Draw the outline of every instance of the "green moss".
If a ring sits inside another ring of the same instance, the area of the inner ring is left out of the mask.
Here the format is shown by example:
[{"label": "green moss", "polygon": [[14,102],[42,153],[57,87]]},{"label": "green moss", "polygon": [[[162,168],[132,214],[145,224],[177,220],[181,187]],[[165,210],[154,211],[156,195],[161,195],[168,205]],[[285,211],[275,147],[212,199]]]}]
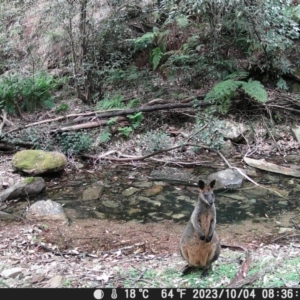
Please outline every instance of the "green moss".
[{"label": "green moss", "polygon": [[53,170],[58,169],[62,167],[66,164],[66,159],[64,155],[60,153],[56,152],[47,152],[40,150],[25,150],[19,152],[14,155],[12,159],[12,163],[15,168],[22,170],[30,170],[34,169],[43,170]]},{"label": "green moss", "polygon": [[35,181],[37,179],[34,177],[28,177],[24,179],[23,182],[26,183],[30,184],[31,183]]}]

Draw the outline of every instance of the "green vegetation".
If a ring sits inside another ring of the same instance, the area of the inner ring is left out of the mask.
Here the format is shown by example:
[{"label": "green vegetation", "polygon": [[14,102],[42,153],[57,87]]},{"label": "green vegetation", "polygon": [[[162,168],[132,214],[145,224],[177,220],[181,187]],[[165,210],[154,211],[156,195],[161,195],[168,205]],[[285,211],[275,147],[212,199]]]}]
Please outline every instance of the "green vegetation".
[{"label": "green vegetation", "polygon": [[93,139],[90,134],[79,132],[64,132],[62,133],[56,137],[58,143],[62,151],[63,152],[68,155],[72,155],[80,153],[88,150],[91,149],[93,143]]},{"label": "green vegetation", "polygon": [[169,148],[173,145],[173,141],[172,140],[166,133],[159,130],[160,131],[148,131],[141,139],[140,143],[140,147],[143,151],[146,154],[164,149]]},{"label": "green vegetation", "polygon": [[213,89],[207,94],[204,100],[219,104],[219,110],[223,113],[227,113],[230,107],[232,98],[239,94],[238,92],[245,94],[256,101],[263,103],[267,102],[268,98],[267,92],[262,84],[258,81],[254,81],[250,80],[246,82],[238,80],[230,79],[236,76],[238,77],[238,74],[233,74],[226,77],[225,80],[215,85]]},{"label": "green vegetation", "polygon": [[16,113],[21,115],[21,112],[33,112],[38,109],[43,107],[48,108],[52,108],[54,105],[54,98],[52,95],[52,93],[62,81],[54,79],[53,77],[45,73],[42,72],[31,76],[24,76],[16,74],[5,76],[0,76],[0,101],[1,105],[0,108],[4,108],[7,112],[12,113]]},{"label": "green vegetation", "polygon": [[[260,107],[260,112],[277,122],[284,119],[279,111],[265,106],[268,102],[268,91],[274,89],[289,92],[299,77],[299,8],[290,1],[273,0],[267,1],[232,0],[228,1],[192,0],[182,1],[166,0],[138,3],[133,0],[108,2],[106,15],[99,15],[99,4],[93,0],[76,1],[56,0],[46,4],[39,0],[14,2],[4,1],[0,2],[0,16],[2,21],[0,25],[0,108],[21,118],[37,110],[48,110],[56,106],[54,112],[61,115],[60,122],[69,110],[83,111],[79,106],[70,104],[67,99],[78,99],[91,110],[95,110],[95,118],[99,116],[99,111],[120,110],[139,107],[156,98],[171,103],[195,96],[196,101],[206,101],[210,106],[206,111],[207,123],[197,122],[192,140],[202,142],[214,149],[220,149],[223,140],[216,120],[233,112],[242,110],[246,119],[253,111],[253,107]],[[126,116],[127,121],[118,123],[118,118],[112,117],[98,134],[96,130],[90,137],[95,140],[97,134],[101,144],[109,143],[116,132],[119,137],[130,138],[134,132],[141,132],[147,144],[143,149],[160,149],[172,144],[162,132],[157,134],[167,142],[160,142],[151,133],[157,131],[152,122],[144,122],[145,115],[140,112]],[[62,135],[54,140],[61,145],[53,145],[55,128],[49,127],[24,129],[26,139],[34,148],[51,150],[57,146],[73,153],[89,150],[92,145],[84,132]],[[164,122],[167,114],[161,113],[157,124]],[[197,106],[194,111],[194,116],[202,109]],[[62,103],[54,103],[54,99],[62,99]],[[200,130],[206,123],[208,128]],[[76,146],[70,146],[73,139]],[[27,22],[32,16],[32,24]],[[15,142],[17,137],[11,136]]]},{"label": "green vegetation", "polygon": [[[213,270],[209,272],[207,276],[201,278],[202,270],[195,270],[186,276],[181,276],[179,268],[171,267],[163,264],[152,267],[147,266],[136,268],[128,268],[118,267],[114,270],[119,273],[120,278],[124,279],[123,283],[125,288],[153,288],[157,287],[164,288],[226,288],[233,279],[241,266],[240,261],[244,260],[244,253],[229,251],[231,250],[223,250],[221,256],[218,261],[213,264]],[[245,279],[249,278],[250,284],[243,285],[244,288],[251,288],[255,287],[264,288],[270,288],[292,286],[297,286],[299,279],[299,275],[297,271],[300,265],[300,257],[282,255],[277,257],[265,255],[263,257],[254,251],[252,261],[249,272]],[[111,287],[109,284],[105,287]]]}]

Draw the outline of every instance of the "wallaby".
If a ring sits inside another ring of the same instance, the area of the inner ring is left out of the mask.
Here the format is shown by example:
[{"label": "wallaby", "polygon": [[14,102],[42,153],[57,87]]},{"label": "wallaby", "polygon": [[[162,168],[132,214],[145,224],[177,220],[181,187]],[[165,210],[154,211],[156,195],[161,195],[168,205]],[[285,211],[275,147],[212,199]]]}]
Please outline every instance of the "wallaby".
[{"label": "wallaby", "polygon": [[219,238],[215,231],[216,223],[216,210],[214,202],[215,198],[213,191],[216,181],[217,180],[212,180],[207,186],[203,180],[199,180],[198,185],[200,190],[198,200],[189,221],[182,234],[180,242],[180,250],[182,257],[189,263],[182,271],[183,275],[187,274],[195,267],[199,267],[204,268],[202,276],[205,276],[211,267],[212,262],[218,259],[221,249]]}]

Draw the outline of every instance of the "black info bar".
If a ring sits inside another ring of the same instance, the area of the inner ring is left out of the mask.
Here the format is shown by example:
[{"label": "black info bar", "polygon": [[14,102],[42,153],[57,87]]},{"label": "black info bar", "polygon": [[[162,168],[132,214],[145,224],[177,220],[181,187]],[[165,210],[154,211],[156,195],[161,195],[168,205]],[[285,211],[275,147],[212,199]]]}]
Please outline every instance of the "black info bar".
[{"label": "black info bar", "polygon": [[215,289],[177,288],[115,288],[73,289],[42,289],[1,289],[1,297],[12,297],[12,299],[24,299],[27,295],[31,300],[40,299],[45,296],[52,299],[55,297],[73,299],[87,300],[90,299],[104,300],[111,299],[145,299],[149,300],[168,299],[176,300],[183,299],[275,299],[299,299],[300,293],[298,288],[264,288],[226,289]]}]

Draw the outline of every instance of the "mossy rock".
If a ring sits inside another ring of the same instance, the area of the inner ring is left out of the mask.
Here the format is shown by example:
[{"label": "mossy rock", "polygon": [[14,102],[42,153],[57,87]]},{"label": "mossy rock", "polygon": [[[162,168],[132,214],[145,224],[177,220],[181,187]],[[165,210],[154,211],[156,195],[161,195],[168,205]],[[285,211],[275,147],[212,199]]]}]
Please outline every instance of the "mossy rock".
[{"label": "mossy rock", "polygon": [[41,150],[24,150],[19,152],[18,152],[13,156],[12,160],[12,164],[14,168],[20,171],[33,175],[55,172],[63,170],[67,163],[67,159],[65,155],[61,153],[57,152],[48,152]]},{"label": "mossy rock", "polygon": [[28,177],[17,183],[11,187],[6,189],[0,193],[0,202],[13,199],[20,198],[32,197],[42,192],[46,187],[45,180],[41,177]]}]

